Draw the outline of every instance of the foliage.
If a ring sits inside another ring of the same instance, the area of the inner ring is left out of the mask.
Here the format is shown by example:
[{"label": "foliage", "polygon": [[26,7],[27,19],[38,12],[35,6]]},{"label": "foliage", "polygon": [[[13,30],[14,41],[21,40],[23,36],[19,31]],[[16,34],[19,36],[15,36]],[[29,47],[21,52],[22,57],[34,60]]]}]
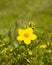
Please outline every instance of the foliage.
[{"label": "foliage", "polygon": [[[36,26],[34,29],[33,27],[34,33],[35,34],[37,35],[37,39],[33,41],[31,41],[31,43],[27,45],[22,41],[21,42],[16,39],[17,37],[18,33],[17,36],[15,33],[16,38],[14,36],[14,40],[11,35],[12,31],[11,34],[9,31],[10,35],[6,35],[0,34],[0,64],[3,65],[52,65],[52,33],[44,33],[46,32],[40,33],[42,32],[38,33],[36,30],[35,32]],[[32,25],[30,26],[29,24],[30,28]],[[16,29],[15,31],[17,32]]]},{"label": "foliage", "polygon": [[[0,0],[0,65],[52,65],[52,0]],[[20,41],[16,39],[18,36],[18,29],[25,29],[29,27],[31,27],[33,30],[33,35],[34,33],[37,37],[37,39],[33,40],[31,40],[31,43],[30,43],[27,45],[26,46],[27,42],[25,45],[24,38],[23,41]]]}]

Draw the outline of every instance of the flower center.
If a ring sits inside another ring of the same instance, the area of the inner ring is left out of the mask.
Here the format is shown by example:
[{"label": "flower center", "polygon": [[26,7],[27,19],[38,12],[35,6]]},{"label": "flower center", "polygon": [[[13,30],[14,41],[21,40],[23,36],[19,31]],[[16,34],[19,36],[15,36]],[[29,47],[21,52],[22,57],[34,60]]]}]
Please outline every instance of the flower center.
[{"label": "flower center", "polygon": [[29,35],[30,34],[26,33],[25,32],[24,37],[29,37]]}]

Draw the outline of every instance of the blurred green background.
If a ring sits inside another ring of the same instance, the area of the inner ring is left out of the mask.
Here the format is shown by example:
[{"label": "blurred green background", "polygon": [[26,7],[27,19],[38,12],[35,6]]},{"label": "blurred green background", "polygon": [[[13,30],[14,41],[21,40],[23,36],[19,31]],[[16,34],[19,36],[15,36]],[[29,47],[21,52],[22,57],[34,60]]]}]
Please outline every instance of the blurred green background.
[{"label": "blurred green background", "polygon": [[[52,0],[0,0],[0,32],[3,33],[7,31],[8,31],[8,30],[10,27],[14,28],[15,22],[17,20],[19,24],[19,26],[23,26],[24,23],[25,24],[29,24],[27,23],[33,21],[36,25],[36,27],[37,25],[39,29],[35,29],[38,31],[47,31],[45,32],[49,31],[47,32],[52,32]],[[23,23],[23,24],[22,24],[22,23]]]}]

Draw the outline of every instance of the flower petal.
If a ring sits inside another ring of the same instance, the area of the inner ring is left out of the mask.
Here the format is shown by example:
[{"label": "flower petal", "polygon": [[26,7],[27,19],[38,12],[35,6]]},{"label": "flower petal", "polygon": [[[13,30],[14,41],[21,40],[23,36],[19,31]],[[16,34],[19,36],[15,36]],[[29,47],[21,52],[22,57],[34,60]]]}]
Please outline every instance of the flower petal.
[{"label": "flower petal", "polygon": [[17,40],[22,41],[24,39],[23,36],[19,36],[18,35]]},{"label": "flower petal", "polygon": [[33,40],[37,39],[37,36],[35,34],[31,34],[30,37],[31,40]]},{"label": "flower petal", "polygon": [[25,32],[31,34],[33,33],[33,29],[29,27],[30,28],[25,29]]},{"label": "flower petal", "polygon": [[29,39],[24,39],[24,43],[27,45],[29,45],[31,42],[31,40]]},{"label": "flower petal", "polygon": [[24,30],[22,29],[18,29],[18,34],[20,35],[24,35]]}]

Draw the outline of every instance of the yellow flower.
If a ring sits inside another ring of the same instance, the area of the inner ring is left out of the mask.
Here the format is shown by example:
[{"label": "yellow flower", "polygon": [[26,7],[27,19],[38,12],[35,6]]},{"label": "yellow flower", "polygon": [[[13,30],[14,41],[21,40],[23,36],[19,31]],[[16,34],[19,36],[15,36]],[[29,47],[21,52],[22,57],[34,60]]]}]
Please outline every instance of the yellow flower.
[{"label": "yellow flower", "polygon": [[17,40],[22,41],[24,41],[25,44],[28,45],[30,44],[31,40],[34,40],[38,37],[34,34],[33,33],[33,29],[29,27],[30,28],[23,29],[19,29],[18,31],[19,37],[18,35]]},{"label": "yellow flower", "polygon": [[48,46],[45,44],[41,45],[40,44],[40,48],[46,48]]}]

